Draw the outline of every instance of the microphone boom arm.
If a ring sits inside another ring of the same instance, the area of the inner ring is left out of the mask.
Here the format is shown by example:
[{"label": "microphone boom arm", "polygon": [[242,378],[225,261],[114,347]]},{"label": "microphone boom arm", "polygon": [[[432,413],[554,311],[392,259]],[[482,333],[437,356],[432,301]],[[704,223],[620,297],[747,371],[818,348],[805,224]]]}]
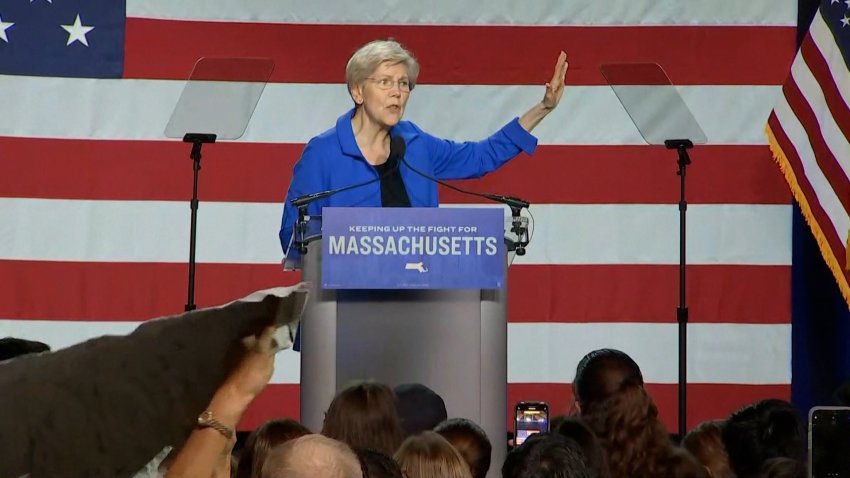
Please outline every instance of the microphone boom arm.
[{"label": "microphone boom arm", "polygon": [[450,189],[461,193],[484,198],[489,200],[507,205],[511,209],[512,219],[512,225],[510,231],[517,235],[517,240],[513,246],[517,255],[525,255],[526,251],[526,247],[530,241],[528,232],[527,219],[521,216],[521,210],[525,208],[529,208],[530,203],[518,197],[501,195],[490,193],[482,193],[465,190],[447,183],[441,180],[426,174],[413,167],[402,155],[400,161],[417,174]]},{"label": "microphone boom arm", "polygon": [[332,196],[344,191],[361,187],[382,180],[397,170],[400,164],[397,158],[404,156],[406,146],[402,137],[392,137],[390,144],[390,151],[388,157],[388,161],[396,160],[396,164],[379,176],[366,181],[328,190],[310,193],[299,196],[290,200],[290,204],[298,208],[298,216],[295,226],[295,240],[292,242],[302,256],[307,253],[307,243],[306,239],[307,225],[307,208],[309,204],[317,200]]}]

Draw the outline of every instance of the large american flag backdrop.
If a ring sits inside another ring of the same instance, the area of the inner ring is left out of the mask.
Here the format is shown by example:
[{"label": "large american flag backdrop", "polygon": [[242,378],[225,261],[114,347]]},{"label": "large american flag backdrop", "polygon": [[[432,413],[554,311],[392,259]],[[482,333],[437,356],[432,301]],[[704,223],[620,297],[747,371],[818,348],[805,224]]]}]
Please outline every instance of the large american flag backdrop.
[{"label": "large american flag backdrop", "polygon": [[[0,334],[42,340],[57,348],[99,335],[129,332],[144,319],[181,312],[185,305],[192,168],[187,144],[164,138],[163,130],[196,59],[203,56],[271,57],[277,65],[243,139],[206,146],[200,176],[197,301],[200,306],[222,303],[257,289],[298,281],[296,273],[281,271],[277,235],[282,203],[294,164],[306,140],[327,128],[351,104],[344,83],[344,63],[357,46],[376,37],[395,37],[412,49],[422,64],[420,80],[405,115],[436,135],[462,140],[482,138],[540,99],[561,48],[569,53],[568,87],[560,107],[535,130],[541,144],[534,157],[521,157],[482,180],[460,182],[469,188],[515,194],[531,201],[536,225],[531,248],[509,270],[509,404],[521,399],[546,399],[556,414],[568,411],[571,401],[570,385],[578,359],[594,348],[613,347],[629,352],[640,364],[666,424],[675,430],[677,381],[678,176],[673,152],[646,145],[597,69],[601,63],[658,61],[666,70],[710,140],[694,149],[688,173],[689,414],[690,425],[763,397],[789,398],[791,378],[790,273],[791,251],[791,196],[772,158],[762,129],[781,91],[795,53],[796,0],[677,0],[406,1],[186,0],[2,0],[0,14]],[[299,355],[288,350],[279,355],[273,380],[242,423],[248,428],[274,415],[299,416]],[[443,190],[442,203],[471,203],[476,199]]]}]

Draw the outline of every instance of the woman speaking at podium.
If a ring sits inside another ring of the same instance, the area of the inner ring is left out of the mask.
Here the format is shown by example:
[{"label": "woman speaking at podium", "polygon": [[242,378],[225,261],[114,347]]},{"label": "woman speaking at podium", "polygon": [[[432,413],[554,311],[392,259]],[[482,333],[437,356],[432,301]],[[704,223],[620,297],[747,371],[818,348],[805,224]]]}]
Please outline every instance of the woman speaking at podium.
[{"label": "woman speaking at podium", "polygon": [[353,54],[346,65],[346,83],[355,107],[340,116],[333,127],[310,140],[294,168],[293,177],[288,190],[279,236],[284,253],[288,258],[298,253],[296,248],[290,248],[298,212],[290,201],[305,195],[366,182],[373,182],[309,202],[307,214],[320,215],[322,207],[436,207],[439,203],[436,183],[399,164],[401,157],[415,169],[438,179],[462,179],[479,177],[496,169],[523,151],[532,155],[538,140],[529,132],[557,106],[562,96],[567,65],[565,52],[559,55],[552,78],[546,85],[544,97],[519,118],[515,118],[489,137],[481,141],[460,143],[432,136],[411,122],[402,120],[406,104],[417,81],[419,65],[413,55],[395,40],[375,40],[364,45]]}]

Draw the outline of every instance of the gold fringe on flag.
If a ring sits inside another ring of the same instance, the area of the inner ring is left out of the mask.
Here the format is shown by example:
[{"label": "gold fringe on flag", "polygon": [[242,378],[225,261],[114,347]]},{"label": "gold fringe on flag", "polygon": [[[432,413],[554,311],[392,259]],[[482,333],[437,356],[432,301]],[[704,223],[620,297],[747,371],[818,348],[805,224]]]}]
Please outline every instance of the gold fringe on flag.
[{"label": "gold fringe on flag", "polygon": [[[826,238],[820,226],[815,219],[808,201],[800,187],[795,174],[784,152],[777,141],[769,125],[767,125],[765,131],[773,157],[778,164],[790,188],[795,199],[799,205],[807,223],[810,227],[825,261],[836,279],[843,297],[850,307],[850,289],[844,269],[850,269],[850,254],[846,254],[846,263],[842,266],[837,259]],[[850,231],[848,231],[847,248],[850,253]]]}]

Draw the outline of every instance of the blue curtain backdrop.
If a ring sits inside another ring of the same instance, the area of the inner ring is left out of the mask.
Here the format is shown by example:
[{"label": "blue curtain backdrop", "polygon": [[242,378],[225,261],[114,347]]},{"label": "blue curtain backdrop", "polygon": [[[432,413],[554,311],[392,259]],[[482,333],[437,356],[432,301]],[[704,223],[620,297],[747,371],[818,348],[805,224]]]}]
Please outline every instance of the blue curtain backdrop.
[{"label": "blue curtain backdrop", "polygon": [[[799,208],[795,204],[793,214],[792,290],[792,401],[805,418],[813,405],[837,405],[835,391],[840,385],[850,379],[850,312],[831,273],[823,260],[815,240]],[[820,2],[816,0],[800,0],[798,12],[798,45],[805,34]]]}]

